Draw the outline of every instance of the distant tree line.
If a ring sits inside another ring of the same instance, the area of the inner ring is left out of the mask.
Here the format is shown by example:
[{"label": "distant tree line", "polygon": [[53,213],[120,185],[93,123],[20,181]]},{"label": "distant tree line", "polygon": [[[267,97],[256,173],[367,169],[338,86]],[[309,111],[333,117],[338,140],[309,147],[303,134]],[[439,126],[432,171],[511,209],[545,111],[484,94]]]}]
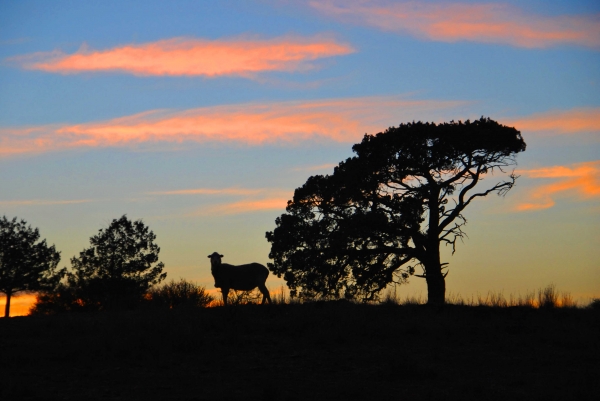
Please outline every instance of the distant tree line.
[{"label": "distant tree line", "polygon": [[106,229],[100,229],[97,235],[90,237],[90,246],[71,259],[71,269],[57,269],[61,254],[40,238],[39,230],[31,228],[24,220],[8,220],[5,216],[0,219],[0,290],[6,297],[5,317],[9,317],[11,296],[25,292],[37,292],[37,300],[31,312],[35,314],[49,314],[74,311],[96,311],[135,308],[143,303],[153,306],[179,307],[184,305],[205,306],[214,300],[206,293],[204,288],[184,280],[159,285],[166,277],[163,263],[158,261],[160,249],[155,243],[156,236],[141,220],[131,221],[124,215],[118,219],[114,219]]}]

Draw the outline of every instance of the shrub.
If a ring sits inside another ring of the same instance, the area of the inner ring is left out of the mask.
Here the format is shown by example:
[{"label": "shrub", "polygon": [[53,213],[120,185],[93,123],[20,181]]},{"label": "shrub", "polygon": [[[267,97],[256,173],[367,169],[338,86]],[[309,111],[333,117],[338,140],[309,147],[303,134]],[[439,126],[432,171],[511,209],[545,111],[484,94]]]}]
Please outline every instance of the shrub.
[{"label": "shrub", "polygon": [[179,282],[172,280],[169,282],[152,288],[147,292],[146,299],[152,306],[165,307],[172,309],[178,307],[207,307],[210,303],[214,301],[213,297],[207,293],[205,288],[194,283],[181,278]]},{"label": "shrub", "polygon": [[590,303],[587,307],[590,309],[598,311],[600,311],[600,298],[593,298]]}]

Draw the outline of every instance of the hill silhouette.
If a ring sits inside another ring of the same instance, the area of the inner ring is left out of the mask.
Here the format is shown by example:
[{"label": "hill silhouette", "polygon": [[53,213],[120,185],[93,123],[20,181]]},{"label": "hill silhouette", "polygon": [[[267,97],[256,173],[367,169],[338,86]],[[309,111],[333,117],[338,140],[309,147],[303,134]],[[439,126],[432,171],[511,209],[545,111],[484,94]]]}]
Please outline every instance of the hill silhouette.
[{"label": "hill silhouette", "polygon": [[365,305],[338,301],[264,306],[249,305],[226,308],[185,308],[21,317],[0,320],[3,380],[0,396],[3,400],[32,400],[58,397],[65,400],[132,400],[165,399],[194,400],[286,400],[445,399],[527,400],[536,399],[590,399],[600,391],[600,348],[596,345],[600,332],[600,315],[597,308],[502,308],[447,305],[443,307],[420,305]]}]

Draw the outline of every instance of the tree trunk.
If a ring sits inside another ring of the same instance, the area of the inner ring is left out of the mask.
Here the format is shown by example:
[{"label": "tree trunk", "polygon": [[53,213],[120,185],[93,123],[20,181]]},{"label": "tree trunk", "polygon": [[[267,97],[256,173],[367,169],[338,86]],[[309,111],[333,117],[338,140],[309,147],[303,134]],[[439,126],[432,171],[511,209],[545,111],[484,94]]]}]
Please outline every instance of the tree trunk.
[{"label": "tree trunk", "polygon": [[436,272],[428,267],[426,267],[427,272],[426,279],[427,284],[428,296],[427,304],[432,305],[443,305],[445,302],[445,280],[442,274],[440,269]]},{"label": "tree trunk", "polygon": [[442,272],[439,249],[439,241],[436,246],[431,247],[428,251],[428,260],[424,263],[425,267],[426,280],[428,293],[428,299],[427,304],[432,305],[443,305],[445,302],[445,278]]},{"label": "tree trunk", "polygon": [[425,267],[425,272],[428,291],[428,299],[427,303],[430,305],[443,305],[445,302],[445,279],[441,270],[439,230],[439,215],[440,211],[439,206],[439,202],[440,188],[436,185],[432,184],[431,186],[428,203],[429,208],[427,242],[425,249],[426,256],[424,261],[422,261]]},{"label": "tree trunk", "polygon": [[10,293],[6,293],[6,299],[5,312],[5,316],[3,317],[7,318],[9,317],[10,309],[10,303],[12,294],[9,292]]}]

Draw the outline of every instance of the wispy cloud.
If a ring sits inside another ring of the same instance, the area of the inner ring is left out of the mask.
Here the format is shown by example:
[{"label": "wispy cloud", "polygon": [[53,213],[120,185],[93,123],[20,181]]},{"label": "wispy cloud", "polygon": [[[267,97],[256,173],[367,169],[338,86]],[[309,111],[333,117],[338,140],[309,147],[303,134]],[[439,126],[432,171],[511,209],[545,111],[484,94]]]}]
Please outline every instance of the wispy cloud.
[{"label": "wispy cloud", "polygon": [[264,39],[245,37],[231,39],[211,40],[188,38],[177,38],[142,44],[131,44],[104,50],[94,50],[85,45],[75,54],[67,54],[59,50],[12,57],[7,60],[27,69],[66,74],[89,72],[118,72],[144,76],[200,76],[207,77],[232,76],[253,77],[262,72],[277,71],[295,72],[315,68],[314,61],[321,58],[345,55],[355,52],[351,46],[324,36],[317,36],[309,38],[289,36],[272,39]]},{"label": "wispy cloud", "polygon": [[309,166],[305,166],[299,167],[292,169],[295,171],[321,171],[328,170],[332,172],[335,166],[336,168],[337,164],[333,163],[328,163],[326,164]]},{"label": "wispy cloud", "polygon": [[519,211],[530,211],[550,208],[555,205],[555,197],[562,196],[574,197],[581,200],[587,200],[593,198],[600,198],[600,160],[594,161],[574,164],[570,166],[556,166],[520,171],[521,174],[534,179],[547,179],[552,180],[552,182],[538,186],[527,194],[527,199],[515,207]]},{"label": "wispy cloud", "polygon": [[198,188],[194,189],[188,189],[180,190],[164,191],[150,192],[147,194],[156,195],[234,195],[243,196],[260,194],[264,190],[258,189],[230,188],[223,188],[219,189],[209,188]]},{"label": "wispy cloud", "polygon": [[280,197],[257,199],[247,199],[239,201],[221,204],[205,208],[198,212],[199,215],[224,215],[239,214],[262,211],[277,210],[284,212],[288,201],[293,193],[291,191],[289,197]]},{"label": "wispy cloud", "polygon": [[0,205],[7,206],[29,206],[52,205],[66,205],[86,203],[92,202],[94,201],[89,199],[75,200],[41,200],[20,200],[0,201]]},{"label": "wispy cloud", "polygon": [[428,40],[448,42],[467,41],[508,44],[519,47],[532,48],[543,48],[556,45],[571,44],[600,49],[600,15],[548,16],[529,14],[513,6],[498,3],[480,4],[440,2],[404,1],[400,2],[385,0],[372,1],[352,0],[317,0],[309,2],[310,6],[322,13],[348,22],[371,26],[384,30],[409,34]]},{"label": "wispy cloud", "polygon": [[365,133],[375,133],[400,122],[420,119],[442,121],[449,117],[454,119],[458,109],[469,103],[462,101],[410,100],[400,97],[365,97],[361,98],[333,99],[313,101],[294,101],[271,103],[252,103],[207,107],[181,111],[155,110],[112,120],[72,125],[51,125],[21,128],[0,128],[0,154],[13,154],[51,151],[78,148],[115,147],[131,147],[142,144],[197,142],[213,142],[240,143],[253,146],[273,143],[292,144],[308,140],[324,140],[342,142],[358,142]]},{"label": "wispy cloud", "polygon": [[509,121],[507,123],[522,131],[554,135],[565,134],[573,134],[593,132],[600,132],[600,107],[589,107],[585,108],[577,108],[565,111],[557,110],[548,112],[533,114],[533,115]]},{"label": "wispy cloud", "polygon": [[284,211],[287,205],[287,201],[292,197],[294,191],[274,188],[244,188],[234,187],[232,188],[201,188],[165,191],[150,192],[147,194],[156,195],[203,195],[229,199],[218,203],[209,204],[205,205],[191,213],[186,214],[186,216],[215,216],[239,214],[264,211],[269,210],[279,210]]}]

